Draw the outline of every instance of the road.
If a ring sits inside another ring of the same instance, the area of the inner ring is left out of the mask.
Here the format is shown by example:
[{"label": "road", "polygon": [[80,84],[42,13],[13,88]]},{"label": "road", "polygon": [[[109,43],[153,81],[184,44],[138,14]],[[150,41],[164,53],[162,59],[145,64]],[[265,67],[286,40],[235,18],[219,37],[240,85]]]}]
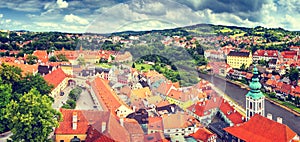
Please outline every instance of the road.
[{"label": "road", "polygon": [[[248,91],[248,90],[241,88],[238,86],[230,82],[227,82],[222,79],[208,75],[204,74],[199,74],[200,78],[202,78],[211,82],[212,83],[226,94],[229,96],[242,107],[245,108],[246,98],[245,96]],[[300,117],[299,117],[288,111],[274,104],[273,104],[266,100],[265,103],[265,114],[271,113],[273,116],[273,120],[277,121],[276,120],[276,118],[279,117],[283,118],[283,124],[285,124],[291,128],[293,130],[299,135],[300,133]]]}]

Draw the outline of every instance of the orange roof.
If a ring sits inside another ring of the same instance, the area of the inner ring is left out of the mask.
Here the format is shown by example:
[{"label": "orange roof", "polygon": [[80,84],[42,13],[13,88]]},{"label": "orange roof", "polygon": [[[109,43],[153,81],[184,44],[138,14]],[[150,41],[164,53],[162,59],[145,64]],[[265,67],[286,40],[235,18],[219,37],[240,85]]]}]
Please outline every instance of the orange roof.
[{"label": "orange roof", "polygon": [[188,121],[188,115],[180,113],[175,113],[177,114],[172,114],[164,116],[163,117],[163,121],[164,129],[171,129],[180,128],[184,128],[188,127],[186,125]]},{"label": "orange roof", "polygon": [[18,67],[22,69],[22,74],[23,76],[27,74],[27,73],[32,74],[38,71],[38,66],[36,63],[35,65],[21,64],[10,62],[5,62],[5,64],[12,66]]},{"label": "orange roof", "polygon": [[285,125],[269,119],[257,114],[255,114],[250,120],[246,122],[239,125],[234,126],[225,128],[224,130],[229,133],[245,141],[254,142],[262,141],[267,142],[287,142],[292,140],[297,134],[287,126]]},{"label": "orange roof", "polygon": [[268,79],[266,83],[267,85],[275,87],[275,86],[277,82],[274,80]]},{"label": "orange roof", "polygon": [[103,103],[108,110],[114,114],[115,114],[115,110],[117,109],[122,105],[120,100],[116,97],[114,93],[111,89],[109,85],[107,84],[105,80],[98,77],[91,83],[91,84],[94,91],[99,101]]},{"label": "orange roof", "polygon": [[167,95],[168,91],[170,90],[173,85],[172,83],[168,82],[163,82],[163,84],[162,82],[158,88],[157,87],[157,92],[158,92],[164,95]]},{"label": "orange roof", "polygon": [[163,76],[163,75],[154,70],[149,70],[149,71],[144,73],[144,75],[148,78],[155,76]]},{"label": "orange roof", "polygon": [[67,76],[61,68],[59,68],[55,70],[48,74],[44,76],[44,79],[50,84],[54,85],[54,87],[57,87]]},{"label": "orange roof", "polygon": [[162,101],[157,104],[157,107],[161,107],[166,106],[170,104],[169,102],[165,100],[166,101]]},{"label": "orange roof", "polygon": [[163,130],[163,128],[162,117],[149,117],[148,120],[149,121],[148,124],[148,129],[153,130]]},{"label": "orange roof", "polygon": [[47,51],[45,50],[37,50],[33,52],[33,55],[38,57],[37,58],[43,62],[44,63],[48,62],[48,58]]},{"label": "orange roof", "polygon": [[149,87],[144,87],[146,88],[143,88],[132,90],[132,95],[135,95],[139,98],[145,98],[152,95],[151,90],[150,91]]},{"label": "orange roof", "polygon": [[223,100],[221,104],[220,109],[233,124],[239,124],[243,122],[244,122],[243,119],[243,118],[242,114],[241,114],[233,108],[234,107],[230,105],[227,101]]},{"label": "orange roof", "polygon": [[[55,129],[55,134],[86,134],[86,133],[88,129],[88,122],[82,112],[83,111],[78,110],[66,109],[60,109],[60,113],[61,112],[63,117],[63,121],[61,122],[60,123],[59,127]],[[77,128],[75,130],[72,128],[73,116],[75,114],[77,114]]]},{"label": "orange roof", "polygon": [[199,129],[194,133],[189,135],[191,136],[197,140],[204,141],[209,141],[207,140],[214,136],[216,137],[216,134],[214,134],[205,128],[201,128]]},{"label": "orange roof", "polygon": [[207,115],[211,114],[210,113],[210,111],[208,111],[216,108],[219,108],[221,103],[222,99],[221,97],[214,97],[209,100],[203,102],[199,102],[187,108],[187,109],[191,111],[195,114],[201,117],[202,115],[203,117],[205,113],[203,112],[207,112],[206,116]]}]

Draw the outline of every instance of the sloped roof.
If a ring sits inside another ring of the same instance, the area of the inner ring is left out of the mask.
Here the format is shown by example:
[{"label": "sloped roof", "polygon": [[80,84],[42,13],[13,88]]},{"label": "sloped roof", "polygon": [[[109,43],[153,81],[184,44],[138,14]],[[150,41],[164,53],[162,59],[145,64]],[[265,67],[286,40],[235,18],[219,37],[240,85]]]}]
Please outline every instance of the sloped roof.
[{"label": "sloped roof", "polygon": [[231,127],[224,128],[225,131],[245,141],[250,142],[257,142],[261,141],[268,142],[288,142],[292,140],[297,134],[287,126],[285,125],[269,119],[257,114],[255,114],[250,120],[242,124],[233,126]]},{"label": "sloped roof", "polygon": [[[78,110],[66,109],[60,109],[60,113],[61,112],[63,117],[63,121],[61,122],[60,123],[59,127],[55,129],[55,134],[85,134],[87,132],[88,128],[88,124],[89,124],[82,112],[83,111]],[[73,114],[74,113],[78,114],[77,115],[77,120],[80,120],[78,121],[77,122],[77,129],[73,130],[72,126]]]},{"label": "sloped roof", "polygon": [[249,57],[250,53],[251,52],[240,52],[234,51],[230,51],[228,55],[226,56],[236,56],[245,57]]},{"label": "sloped roof", "polygon": [[163,124],[162,117],[156,116],[158,117],[149,117],[148,120],[149,121],[148,124],[148,129],[155,130],[163,130]]},{"label": "sloped roof", "polygon": [[194,133],[189,135],[191,136],[197,140],[206,141],[208,141],[209,138],[217,134],[214,134],[205,128],[201,128],[199,129]]},{"label": "sloped roof", "polygon": [[61,68],[59,68],[55,70],[48,74],[44,76],[44,79],[50,84],[54,85],[54,87],[57,87],[67,76]]},{"label": "sloped roof", "polygon": [[244,122],[243,119],[243,118],[242,114],[235,110],[228,102],[229,101],[225,101],[223,100],[221,104],[220,109],[233,124],[239,124],[243,122]]}]

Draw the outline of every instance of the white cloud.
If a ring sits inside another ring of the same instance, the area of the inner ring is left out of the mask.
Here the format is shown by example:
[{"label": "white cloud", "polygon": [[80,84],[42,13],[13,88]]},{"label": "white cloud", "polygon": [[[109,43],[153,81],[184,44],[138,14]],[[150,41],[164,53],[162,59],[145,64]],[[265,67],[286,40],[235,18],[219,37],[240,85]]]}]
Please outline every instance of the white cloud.
[{"label": "white cloud", "polygon": [[0,14],[0,18],[4,17],[3,16],[3,14]]},{"label": "white cloud", "polygon": [[57,0],[56,2],[59,8],[67,8],[68,6],[68,2],[66,1],[61,0]]},{"label": "white cloud", "polygon": [[75,15],[71,14],[67,15],[64,16],[64,21],[69,22],[67,23],[71,23],[85,25],[89,24],[89,21],[85,19]]},{"label": "white cloud", "polygon": [[11,19],[6,19],[5,21],[6,23],[10,23],[11,21]]}]

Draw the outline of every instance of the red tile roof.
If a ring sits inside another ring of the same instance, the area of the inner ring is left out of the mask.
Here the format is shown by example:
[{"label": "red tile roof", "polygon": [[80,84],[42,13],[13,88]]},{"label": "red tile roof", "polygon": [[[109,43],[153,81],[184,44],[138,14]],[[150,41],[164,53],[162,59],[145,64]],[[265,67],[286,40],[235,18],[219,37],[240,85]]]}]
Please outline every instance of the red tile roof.
[{"label": "red tile roof", "polygon": [[59,68],[55,70],[48,74],[44,76],[44,79],[50,84],[54,85],[54,87],[57,87],[66,77],[67,79],[67,76],[61,68]]},{"label": "red tile roof", "polygon": [[253,55],[253,56],[257,56],[272,57],[278,57],[278,53],[279,54],[277,50],[257,50]]},{"label": "red tile roof", "polygon": [[287,126],[274,121],[257,114],[255,114],[250,120],[242,124],[233,126],[232,127],[228,127],[224,129],[227,132],[245,141],[252,142],[258,142],[262,141],[267,142],[288,142],[292,140],[297,134]]},{"label": "red tile roof", "polygon": [[[59,127],[55,129],[55,134],[86,134],[86,133],[88,129],[88,121],[87,121],[85,116],[83,115],[82,111],[78,110],[64,109],[60,109],[60,113],[61,111],[63,118],[63,120],[64,121],[60,122]],[[72,128],[73,114],[77,114],[77,128],[75,130]]]},{"label": "red tile roof", "polygon": [[111,89],[109,85],[105,82],[107,81],[98,77],[97,77],[91,84],[94,91],[99,101],[103,103],[108,110],[114,114],[115,114],[115,110],[121,106],[122,104],[122,103],[117,97]]},{"label": "red tile roof", "polygon": [[[195,114],[201,117],[202,116],[209,115],[210,113],[211,112],[207,110],[209,110],[217,108],[219,108],[221,103],[222,99],[221,97],[214,97],[209,100],[203,102],[199,102],[187,108],[189,110]],[[207,114],[204,113],[206,112]]]},{"label": "red tile roof", "polygon": [[44,63],[48,62],[48,55],[46,50],[37,50],[33,52],[33,55],[38,57],[37,58],[43,62]]},{"label": "red tile roof", "polygon": [[239,124],[243,122],[244,122],[243,119],[243,115],[234,109],[233,106],[232,106],[227,102],[229,101],[225,101],[223,100],[221,104],[220,109],[233,124]]},{"label": "red tile roof", "polygon": [[149,117],[148,120],[148,129],[153,130],[163,130],[163,124],[162,117]]},{"label": "red tile roof", "polygon": [[212,138],[210,137],[215,137],[216,139],[216,134],[214,134],[205,128],[200,128],[194,133],[189,135],[191,136],[197,140],[204,141],[204,142],[208,141],[208,139]]}]

